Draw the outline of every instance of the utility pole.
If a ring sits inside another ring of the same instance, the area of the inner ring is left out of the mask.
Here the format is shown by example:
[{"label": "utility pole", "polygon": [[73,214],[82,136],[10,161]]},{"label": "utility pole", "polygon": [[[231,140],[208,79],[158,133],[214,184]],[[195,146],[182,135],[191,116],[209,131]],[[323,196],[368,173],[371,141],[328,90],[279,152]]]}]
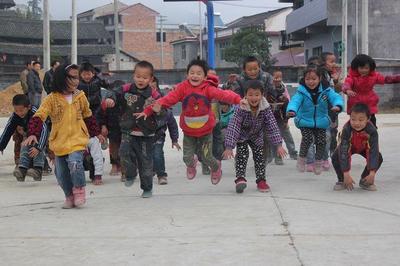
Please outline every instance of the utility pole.
[{"label": "utility pole", "polygon": [[203,44],[202,27],[202,4],[199,0],[199,55],[201,60],[203,57],[203,49],[202,42]]},{"label": "utility pole", "polygon": [[160,25],[160,43],[161,47],[160,52],[161,50],[161,56],[160,69],[163,69],[164,67],[164,39],[163,37],[164,33],[163,22],[167,21],[166,20],[166,16],[164,16],[160,15],[159,19]]},{"label": "utility pole", "polygon": [[362,26],[361,37],[361,50],[363,54],[367,54],[368,56],[369,50],[369,42],[368,38],[369,30],[369,16],[368,18],[369,1],[367,0],[362,0],[362,13],[361,22]]},{"label": "utility pole", "polygon": [[45,71],[47,71],[50,67],[50,22],[49,7],[48,0],[43,0],[43,66]]},{"label": "utility pole", "polygon": [[115,40],[114,44],[115,46],[116,64],[116,70],[119,71],[120,69],[120,48],[119,29],[119,12],[118,4],[118,0],[114,0],[114,24]]},{"label": "utility pole", "polygon": [[211,0],[206,1],[207,8],[208,28],[208,63],[210,68],[213,69],[215,68],[215,49],[214,22],[214,9],[213,4]]},{"label": "utility pole", "polygon": [[342,72],[344,77],[348,76],[347,75],[347,49],[348,25],[348,1],[346,0],[342,0]]},{"label": "utility pole", "polygon": [[76,0],[72,0],[72,32],[71,37],[72,35],[71,52],[71,63],[73,64],[77,64],[77,23],[76,4]]}]

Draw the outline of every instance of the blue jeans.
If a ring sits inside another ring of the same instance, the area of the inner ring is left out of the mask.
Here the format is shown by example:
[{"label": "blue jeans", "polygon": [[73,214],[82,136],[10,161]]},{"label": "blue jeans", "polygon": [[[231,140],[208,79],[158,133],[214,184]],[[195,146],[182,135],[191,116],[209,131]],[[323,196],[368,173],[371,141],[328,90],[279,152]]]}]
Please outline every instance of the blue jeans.
[{"label": "blue jeans", "polygon": [[42,94],[41,93],[33,92],[29,92],[28,95],[31,105],[37,107],[35,108],[39,108],[39,107],[41,103],[42,98]]},{"label": "blue jeans", "polygon": [[44,158],[45,160],[44,154],[42,151],[40,152],[39,153],[36,157],[32,158],[29,155],[29,151],[31,148],[31,146],[22,146],[21,149],[19,163],[19,167],[25,168],[28,169],[33,165],[33,167],[43,169],[44,165]]},{"label": "blue jeans", "polygon": [[76,188],[84,187],[86,184],[84,169],[83,164],[83,151],[77,151],[68,155],[62,156],[56,156],[55,161],[56,167],[55,172],[58,183],[63,190],[66,197],[71,196],[73,187],[78,187]]},{"label": "blue jeans", "polygon": [[164,146],[164,141],[158,141],[154,144],[153,159],[153,164],[154,172],[156,172],[157,176],[158,177],[162,177],[167,176],[167,173],[165,171],[165,160],[163,148]]}]

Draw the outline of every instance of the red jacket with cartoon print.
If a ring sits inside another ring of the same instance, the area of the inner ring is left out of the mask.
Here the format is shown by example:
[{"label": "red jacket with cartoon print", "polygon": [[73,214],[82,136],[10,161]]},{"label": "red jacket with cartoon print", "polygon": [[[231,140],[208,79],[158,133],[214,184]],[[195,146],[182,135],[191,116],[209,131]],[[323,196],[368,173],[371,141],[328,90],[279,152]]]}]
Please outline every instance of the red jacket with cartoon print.
[{"label": "red jacket with cartoon print", "polygon": [[378,107],[379,97],[374,90],[374,85],[379,84],[383,85],[384,84],[400,83],[400,75],[388,76],[384,76],[380,73],[376,71],[371,71],[368,76],[361,76],[357,70],[350,69],[349,73],[344,82],[342,89],[345,93],[349,90],[353,90],[357,95],[352,97],[348,97],[347,106],[347,111],[349,115],[354,104],[359,103],[363,103],[368,105],[371,113],[375,115],[378,111]]},{"label": "red jacket with cartoon print", "polygon": [[[216,119],[211,107],[211,101],[214,99],[231,104],[239,104],[241,99],[239,95],[231,91],[223,90],[217,88],[218,84],[218,77],[213,75],[209,75],[206,80],[200,85],[195,87],[187,80],[177,85],[175,89],[169,94],[156,101],[165,108],[169,108],[179,102],[182,102],[182,111],[180,117],[180,125],[185,135],[195,137],[205,136],[211,134],[216,123]],[[153,111],[150,105],[143,111],[147,115],[151,115]]]}]

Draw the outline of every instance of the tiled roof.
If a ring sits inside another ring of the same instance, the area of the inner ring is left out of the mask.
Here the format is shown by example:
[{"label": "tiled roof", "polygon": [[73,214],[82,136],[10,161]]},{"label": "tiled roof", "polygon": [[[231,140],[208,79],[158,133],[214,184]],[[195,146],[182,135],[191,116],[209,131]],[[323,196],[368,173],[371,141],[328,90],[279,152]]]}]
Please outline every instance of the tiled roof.
[{"label": "tiled roof", "polygon": [[[43,39],[43,25],[41,20],[31,20],[18,18],[4,17],[0,17],[0,37],[6,37],[30,39]],[[112,37],[109,34],[105,29],[103,24],[100,22],[78,22],[78,39],[108,39]],[[67,40],[71,39],[71,21],[50,21],[50,38],[58,40]]]}]

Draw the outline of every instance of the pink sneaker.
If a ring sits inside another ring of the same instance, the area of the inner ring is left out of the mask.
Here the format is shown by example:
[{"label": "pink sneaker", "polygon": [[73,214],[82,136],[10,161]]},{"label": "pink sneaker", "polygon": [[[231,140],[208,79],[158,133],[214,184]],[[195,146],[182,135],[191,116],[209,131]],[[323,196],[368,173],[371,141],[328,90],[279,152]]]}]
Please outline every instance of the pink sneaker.
[{"label": "pink sneaker", "polygon": [[309,163],[311,164],[307,164],[306,167],[306,171],[309,172],[314,172],[314,163]]},{"label": "pink sneaker", "polygon": [[219,167],[217,171],[211,173],[211,182],[213,185],[217,185],[220,182],[222,175],[221,161],[218,161],[218,163]]},{"label": "pink sneaker", "polygon": [[86,201],[85,194],[85,187],[74,187],[73,190],[74,204],[76,207],[80,207],[84,205]]},{"label": "pink sneaker", "polygon": [[198,161],[197,156],[194,156],[194,159],[193,166],[189,167],[187,167],[187,179],[191,180],[194,179],[197,173],[197,170],[196,169]]},{"label": "pink sneaker", "polygon": [[330,163],[329,160],[324,160],[322,164],[322,167],[323,171],[329,171],[330,167]]},{"label": "pink sneaker", "polygon": [[299,156],[297,160],[297,164],[296,165],[297,169],[299,172],[303,172],[305,171],[305,167],[306,159],[305,157],[301,157]]},{"label": "pink sneaker", "polygon": [[74,202],[74,196],[72,195],[67,197],[66,197],[65,201],[62,207],[64,209],[70,209],[75,207]]}]

